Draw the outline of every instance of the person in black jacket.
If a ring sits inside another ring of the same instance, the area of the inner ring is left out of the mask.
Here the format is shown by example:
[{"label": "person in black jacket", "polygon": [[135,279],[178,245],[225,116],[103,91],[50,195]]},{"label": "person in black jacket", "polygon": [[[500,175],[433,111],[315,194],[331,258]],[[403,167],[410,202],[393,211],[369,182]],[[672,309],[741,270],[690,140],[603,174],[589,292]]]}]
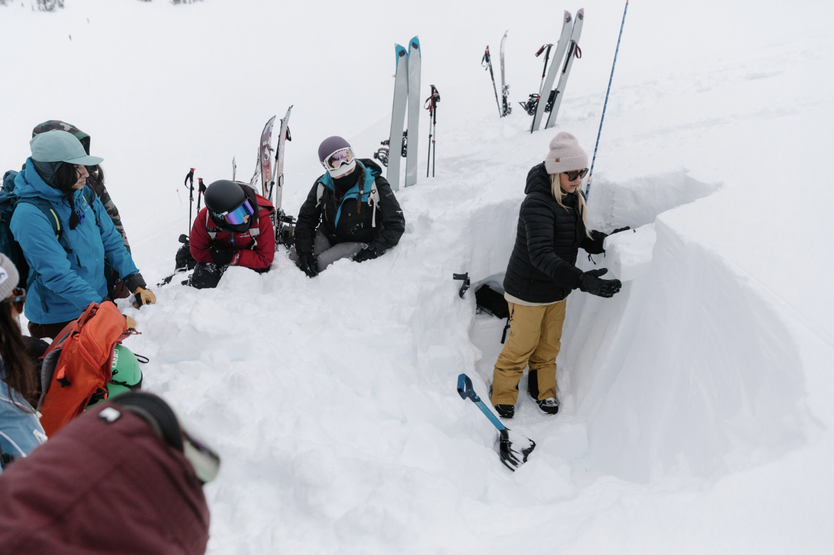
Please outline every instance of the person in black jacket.
[{"label": "person in black jacket", "polygon": [[405,229],[405,220],[401,209],[388,182],[381,174],[381,168],[369,159],[357,160],[349,143],[341,137],[333,136],[323,141],[318,150],[319,158],[327,171],[317,179],[300,210],[295,230],[295,251],[289,254],[309,277],[313,277],[336,260],[351,257],[356,263],[376,258],[397,244]]},{"label": "person in black jacket", "polygon": [[575,266],[579,247],[592,254],[604,253],[603,242],[607,234],[587,229],[587,211],[581,188],[582,179],[587,174],[588,158],[573,135],[562,131],[550,142],[550,150],[544,162],[533,167],[527,175],[526,196],[520,208],[516,240],[503,283],[509,307],[511,329],[509,337],[495,365],[491,401],[501,417],[512,418],[518,393],[518,384],[529,362],[528,392],[542,411],[548,414],[557,414],[559,407],[556,386],[556,358],[561,346],[561,333],[565,317],[566,297],[575,288],[602,297],[611,297],[620,290],[621,281],[601,279],[608,269],[583,272]]}]

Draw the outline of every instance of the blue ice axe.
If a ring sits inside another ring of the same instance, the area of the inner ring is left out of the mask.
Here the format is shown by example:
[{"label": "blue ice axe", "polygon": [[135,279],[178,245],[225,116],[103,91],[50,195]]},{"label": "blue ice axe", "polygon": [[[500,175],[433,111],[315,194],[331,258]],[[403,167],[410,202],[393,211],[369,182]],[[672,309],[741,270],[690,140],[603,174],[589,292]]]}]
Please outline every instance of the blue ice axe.
[{"label": "blue ice axe", "polygon": [[464,372],[458,376],[457,390],[462,399],[471,399],[497,429],[499,433],[496,444],[499,455],[503,464],[513,471],[526,462],[528,455],[532,452],[536,445],[534,441],[522,435],[512,431],[501,423],[498,419],[479,397],[474,390],[471,379]]}]

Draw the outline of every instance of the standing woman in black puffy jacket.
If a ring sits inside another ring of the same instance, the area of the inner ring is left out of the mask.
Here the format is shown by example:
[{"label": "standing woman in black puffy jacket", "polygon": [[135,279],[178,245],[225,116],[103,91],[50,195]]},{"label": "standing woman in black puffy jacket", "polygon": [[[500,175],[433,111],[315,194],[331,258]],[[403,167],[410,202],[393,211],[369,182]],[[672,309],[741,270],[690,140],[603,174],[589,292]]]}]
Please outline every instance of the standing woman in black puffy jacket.
[{"label": "standing woman in black puffy jacket", "polygon": [[600,297],[611,297],[620,290],[621,281],[600,279],[607,269],[583,272],[575,266],[579,247],[592,254],[602,253],[605,233],[588,230],[586,205],[581,189],[582,178],[588,174],[588,157],[571,133],[561,132],[550,142],[550,149],[544,162],[533,167],[528,174],[524,200],[520,208],[516,241],[504,279],[505,297],[509,304],[511,329],[509,337],[495,365],[491,400],[500,416],[512,419],[518,394],[518,383],[529,363],[528,392],[542,411],[548,414],[557,414],[559,407],[556,386],[556,358],[560,350],[567,295],[576,288]]}]

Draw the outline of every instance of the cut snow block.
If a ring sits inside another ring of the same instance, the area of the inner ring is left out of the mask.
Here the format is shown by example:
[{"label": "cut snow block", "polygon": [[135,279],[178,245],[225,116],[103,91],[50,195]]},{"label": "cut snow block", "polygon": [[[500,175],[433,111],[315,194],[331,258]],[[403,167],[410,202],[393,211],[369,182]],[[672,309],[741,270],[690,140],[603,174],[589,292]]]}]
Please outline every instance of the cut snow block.
[{"label": "cut snow block", "polygon": [[604,245],[606,256],[606,265],[614,276],[624,282],[647,276],[651,266],[653,249],[656,239],[654,224],[649,224],[633,230],[629,230],[608,236],[605,240]]},{"label": "cut snow block", "polygon": [[707,183],[699,181],[689,176],[685,167],[678,170],[621,181],[609,181],[604,174],[595,179],[588,202],[589,220],[592,229],[611,230],[627,225],[634,228],[654,222],[658,215],[666,211],[692,202],[710,195],[721,187],[721,183]]}]

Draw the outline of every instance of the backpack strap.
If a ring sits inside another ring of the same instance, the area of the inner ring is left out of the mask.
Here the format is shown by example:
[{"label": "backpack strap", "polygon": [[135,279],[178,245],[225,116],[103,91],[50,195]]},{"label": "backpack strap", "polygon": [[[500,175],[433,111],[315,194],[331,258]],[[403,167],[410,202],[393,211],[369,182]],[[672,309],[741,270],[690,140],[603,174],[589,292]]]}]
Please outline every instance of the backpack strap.
[{"label": "backpack strap", "polygon": [[57,241],[60,241],[63,231],[60,220],[57,213],[49,202],[39,198],[25,197],[27,198],[19,198],[18,203],[25,203],[33,205],[40,209],[52,226]]},{"label": "backpack strap", "polygon": [[[376,209],[379,203],[379,194],[375,178],[368,198],[367,204],[373,208],[372,219],[372,227],[376,227],[375,217],[376,215]],[[321,201],[324,191],[325,186],[320,180],[317,184],[317,193],[316,208],[321,204]]]}]

